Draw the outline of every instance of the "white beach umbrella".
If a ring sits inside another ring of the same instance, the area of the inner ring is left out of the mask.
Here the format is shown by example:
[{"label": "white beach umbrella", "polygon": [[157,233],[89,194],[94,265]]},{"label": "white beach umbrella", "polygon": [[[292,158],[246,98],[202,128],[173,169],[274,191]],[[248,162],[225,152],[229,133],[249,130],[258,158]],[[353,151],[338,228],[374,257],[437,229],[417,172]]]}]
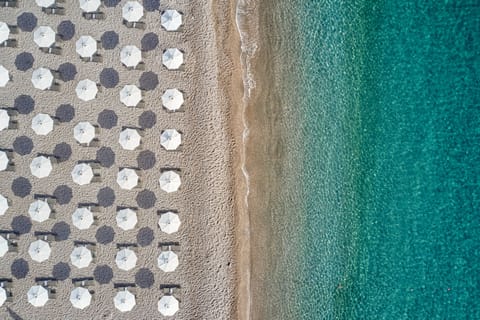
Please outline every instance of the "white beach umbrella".
[{"label": "white beach umbrella", "polygon": [[87,122],[79,122],[74,128],[74,137],[79,143],[84,144],[89,144],[95,137],[95,128],[91,123]]},{"label": "white beach umbrella", "polygon": [[158,311],[164,316],[173,316],[179,309],[179,302],[174,296],[170,295],[164,295],[158,302]]},{"label": "white beach umbrella", "polygon": [[10,30],[8,26],[5,22],[0,22],[0,43],[2,43],[9,39],[8,38],[10,33]]},{"label": "white beach umbrella", "polygon": [[41,178],[48,177],[53,169],[52,164],[50,159],[44,156],[39,156],[35,158],[31,162],[30,166],[30,170],[32,175],[38,178]]},{"label": "white beach umbrella", "polygon": [[169,48],[164,51],[162,56],[162,60],[163,64],[167,69],[174,70],[180,68],[180,67],[183,63],[183,54],[179,49],[175,48]]},{"label": "white beach umbrella", "polygon": [[70,295],[70,301],[73,307],[79,309],[84,309],[89,306],[91,302],[92,296],[88,289],[82,287],[78,287],[74,289],[73,289]]},{"label": "white beach umbrella", "polygon": [[6,239],[2,236],[0,236],[0,257],[3,257],[9,250],[9,243],[7,239]]},{"label": "white beach umbrella", "polygon": [[0,65],[0,87],[5,87],[8,82],[9,82],[10,78],[8,70],[2,65]]},{"label": "white beach umbrella", "polygon": [[176,31],[182,24],[182,14],[176,10],[165,10],[161,17],[161,25],[168,31]]},{"label": "white beach umbrella", "polygon": [[167,150],[174,150],[178,148],[181,144],[181,135],[177,130],[173,129],[167,129],[162,132],[160,139],[160,144]]},{"label": "white beach umbrella", "polygon": [[178,190],[181,184],[181,180],[179,175],[174,171],[169,170],[171,171],[166,171],[162,173],[159,179],[160,186],[162,190],[166,191],[168,193],[174,192]]},{"label": "white beach umbrella", "polygon": [[52,131],[53,130],[54,122],[52,118],[47,114],[41,113],[40,113],[35,116],[32,119],[31,127],[36,134],[39,135],[46,135]]},{"label": "white beach umbrella", "polygon": [[114,304],[117,309],[122,312],[126,312],[131,311],[136,304],[136,302],[135,295],[125,289],[125,290],[120,291],[115,295],[114,300]]},{"label": "white beach umbrella", "polygon": [[81,57],[85,58],[89,58],[93,56],[97,50],[97,42],[93,37],[89,36],[81,36],[76,42],[76,51]]},{"label": "white beach umbrella", "polygon": [[169,211],[170,212],[163,213],[160,217],[158,223],[159,227],[160,227],[162,232],[164,232],[168,234],[173,234],[171,233],[177,232],[181,224],[181,222],[178,215],[174,213]]},{"label": "white beach umbrella", "polygon": [[74,248],[70,256],[71,264],[80,269],[88,267],[91,262],[93,261],[93,257],[91,251],[87,248],[84,246],[79,246]]},{"label": "white beach umbrella", "polygon": [[54,79],[53,75],[49,69],[41,67],[33,71],[31,81],[34,87],[41,90],[46,90],[50,88],[52,86]]},{"label": "white beach umbrella", "polygon": [[0,216],[4,215],[8,209],[9,207],[8,199],[2,195],[0,193]]},{"label": "white beach umbrella", "polygon": [[51,27],[47,26],[40,26],[35,30],[33,35],[34,39],[34,42],[41,48],[48,48],[52,46],[55,42],[56,33],[55,32]]},{"label": "white beach umbrella", "polygon": [[53,6],[55,4],[55,0],[35,0],[36,4],[41,7],[47,8]]},{"label": "white beach umbrella", "polygon": [[6,152],[4,151],[0,151],[0,171],[3,171],[7,169],[9,162],[10,161]]},{"label": "white beach umbrella", "polygon": [[6,290],[2,287],[0,287],[0,307],[6,302],[7,298],[7,294]]},{"label": "white beach umbrella", "polygon": [[101,1],[99,0],[79,0],[81,10],[88,13],[91,12],[96,12],[99,8],[101,4]]},{"label": "white beach umbrella", "polygon": [[51,209],[47,201],[40,200],[36,200],[30,204],[28,212],[32,220],[36,221],[37,222],[42,222],[46,221],[50,217],[51,211]]},{"label": "white beach umbrella", "polygon": [[87,208],[77,208],[72,215],[72,224],[80,230],[85,230],[89,228],[94,222],[94,217],[92,211]]},{"label": "white beach umbrella", "polygon": [[0,109],[0,131],[7,129],[8,129],[10,122],[10,117],[7,110],[3,109]]},{"label": "white beach umbrella", "polygon": [[142,99],[142,95],[141,91],[137,86],[133,85],[126,85],[120,92],[120,101],[125,105],[129,107],[134,107],[138,105],[138,104]]},{"label": "white beach umbrella", "polygon": [[130,190],[137,186],[139,178],[135,170],[128,168],[123,168],[122,170],[118,172],[117,177],[117,182],[121,189]]},{"label": "white beach umbrella", "polygon": [[92,170],[91,166],[85,163],[80,163],[82,164],[77,164],[74,168],[71,173],[72,178],[74,182],[80,185],[85,185],[90,183],[94,176],[93,170]]},{"label": "white beach umbrella", "polygon": [[134,150],[140,145],[141,137],[139,133],[134,129],[127,128],[122,131],[119,136],[119,142],[123,149],[128,150]]},{"label": "white beach umbrella", "polygon": [[162,251],[158,257],[157,262],[159,268],[165,272],[172,272],[178,267],[179,263],[178,256],[173,251],[169,250],[170,251]]},{"label": "white beach umbrella", "polygon": [[78,98],[84,101],[89,101],[95,98],[98,91],[97,85],[94,81],[87,79],[79,81],[79,82],[76,87],[76,93]]},{"label": "white beach umbrella", "polygon": [[33,242],[32,242],[29,247],[28,252],[33,261],[42,262],[48,259],[51,253],[51,249],[49,243],[45,241],[41,240],[37,240]]},{"label": "white beach umbrella", "polygon": [[48,290],[42,286],[38,285],[36,285],[31,287],[27,293],[28,302],[32,305],[36,307],[41,307],[45,305],[49,299],[49,297]]},{"label": "white beach umbrella", "polygon": [[128,209],[123,209],[118,211],[117,213],[116,220],[118,227],[119,227],[124,230],[130,230],[134,228],[138,221],[137,218],[136,212],[131,209],[127,208]]},{"label": "white beach umbrella", "polygon": [[137,22],[142,18],[143,14],[143,7],[139,2],[135,1],[129,1],[123,6],[122,11],[122,17],[126,20],[130,22]]},{"label": "white beach umbrella", "polygon": [[128,271],[132,269],[136,266],[137,258],[137,257],[134,251],[130,249],[126,248],[125,248],[117,252],[115,261],[118,268],[122,270]]},{"label": "white beach umbrella", "polygon": [[128,67],[135,67],[141,62],[142,58],[141,51],[138,47],[132,45],[128,45],[124,47],[123,47],[120,53],[120,59],[123,64]]},{"label": "white beach umbrella", "polygon": [[177,89],[173,88],[175,89],[167,89],[162,96],[162,103],[164,107],[171,111],[173,111],[177,110],[183,105],[184,101],[183,93]]}]

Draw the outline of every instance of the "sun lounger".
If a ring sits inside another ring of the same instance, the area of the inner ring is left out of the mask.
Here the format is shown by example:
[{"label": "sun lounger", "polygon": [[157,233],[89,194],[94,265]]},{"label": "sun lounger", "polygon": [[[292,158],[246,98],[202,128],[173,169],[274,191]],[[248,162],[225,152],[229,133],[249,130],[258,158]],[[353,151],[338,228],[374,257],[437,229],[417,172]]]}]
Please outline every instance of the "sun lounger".
[{"label": "sun lounger", "polygon": [[17,46],[17,40],[13,39],[9,39],[5,40],[2,44],[1,42],[1,46],[6,47],[16,48]]},{"label": "sun lounger", "polygon": [[82,278],[72,279],[72,281],[75,287],[86,287],[93,286],[94,284],[94,279],[93,277],[90,277],[86,278]]},{"label": "sun lounger", "polygon": [[48,14],[65,15],[65,8],[59,7],[52,7],[46,8],[42,7],[42,12]]},{"label": "sun lounger", "polygon": [[123,19],[123,23],[126,27],[131,28],[141,29],[141,30],[145,29],[146,25],[144,22],[131,22],[124,20]]},{"label": "sun lounger", "polygon": [[0,7],[10,7],[14,8],[18,7],[18,2],[16,1],[0,1]]},{"label": "sun lounger", "polygon": [[48,48],[40,48],[41,51],[45,53],[59,55],[63,54],[62,53],[62,49],[59,47],[50,47]]},{"label": "sun lounger", "polygon": [[83,13],[82,15],[85,19],[90,20],[101,20],[105,18],[105,14],[101,12],[93,12],[91,13]]}]

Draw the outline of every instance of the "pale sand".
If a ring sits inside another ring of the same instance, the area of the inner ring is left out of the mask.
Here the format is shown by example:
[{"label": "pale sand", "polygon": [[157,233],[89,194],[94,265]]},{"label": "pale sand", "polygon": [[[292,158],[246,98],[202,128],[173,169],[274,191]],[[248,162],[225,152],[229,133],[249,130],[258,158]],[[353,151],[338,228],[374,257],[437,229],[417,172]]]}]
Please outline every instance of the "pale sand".
[{"label": "pale sand", "polygon": [[[234,224],[233,172],[231,166],[230,105],[224,90],[219,90],[223,67],[230,67],[229,56],[219,55],[220,47],[225,44],[227,33],[215,32],[215,26],[222,31],[222,26],[215,23],[212,13],[213,1],[162,0],[160,9],[173,8],[185,12],[185,25],[182,33],[167,33],[161,30],[158,12],[146,12],[147,32],[156,32],[160,40],[157,49],[143,54],[147,70],[158,74],[160,83],[156,90],[145,93],[146,108],[142,110],[128,109],[119,102],[118,93],[124,84],[137,84],[142,71],[128,71],[120,64],[119,53],[123,45],[134,44],[140,47],[140,41],[144,32],[126,28],[121,23],[121,6],[101,9],[106,13],[106,20],[97,22],[83,20],[77,1],[66,1],[67,16],[44,15],[33,2],[21,1],[19,9],[0,9],[0,20],[16,25],[16,16],[26,11],[34,13],[38,19],[38,25],[49,25],[55,29],[60,21],[70,19],[76,26],[76,36],[71,40],[60,44],[64,50],[63,56],[46,55],[40,52],[33,40],[33,33],[21,32],[14,36],[19,42],[19,49],[1,48],[1,62],[13,75],[14,81],[0,89],[0,105],[12,106],[15,97],[21,94],[31,95],[36,101],[35,109],[31,114],[19,116],[19,131],[0,131],[1,147],[11,147],[16,136],[27,135],[34,140],[34,149],[31,154],[24,156],[15,155],[16,173],[1,172],[0,192],[14,201],[5,216],[0,216],[0,227],[9,230],[12,219],[18,215],[27,215],[27,209],[35,193],[51,194],[58,185],[67,184],[73,189],[73,198],[68,205],[56,206],[57,218],[41,223],[34,222],[31,232],[20,237],[18,254],[9,253],[0,262],[0,276],[10,276],[10,267],[15,259],[23,258],[28,262],[30,270],[25,279],[14,279],[14,302],[0,308],[0,318],[8,317],[6,306],[25,319],[163,319],[157,310],[157,301],[161,296],[159,285],[167,283],[180,284],[182,288],[179,295],[181,306],[174,319],[230,319],[236,317],[236,306],[233,302],[236,294],[236,265],[233,255],[235,229]],[[138,210],[139,222],[133,231],[122,231],[115,224],[115,206],[136,206],[135,198],[137,191],[120,190],[115,180],[119,167],[137,165],[136,157],[140,151],[123,151],[117,141],[122,125],[138,125],[138,116],[145,110],[153,110],[157,115],[157,124],[143,137],[143,148],[156,152],[157,161],[154,168],[143,172],[144,187],[155,192],[157,199],[154,209]],[[114,109],[119,117],[118,125],[110,130],[102,129],[99,135],[101,144],[112,148],[118,157],[112,167],[102,169],[103,182],[86,186],[75,185],[69,175],[77,160],[95,159],[96,149],[77,146],[73,138],[73,126],[80,121],[97,122],[97,114],[104,109]],[[96,226],[81,232],[72,225],[70,216],[79,202],[95,202],[98,189],[108,186],[115,190],[116,202],[113,206],[103,209],[99,215],[99,227],[105,225],[113,227],[115,231],[114,241],[107,245],[98,245],[96,262],[85,269],[78,269],[70,264],[69,257],[75,240],[95,241]],[[68,61],[76,64],[78,72],[74,81],[64,83],[59,93],[43,92],[33,88],[30,80],[33,69],[23,72],[16,70],[14,64],[15,56],[24,50],[35,56],[34,69],[42,66],[56,69],[60,64]],[[93,304],[84,310],[73,309],[68,299],[73,286],[70,279],[81,276],[92,276],[95,266],[107,264],[113,269],[114,277],[110,283],[105,285],[96,284]],[[59,282],[57,299],[49,301],[45,307],[35,308],[27,302],[26,294],[37,276],[50,276],[54,265],[60,262],[68,262],[71,268],[70,278]],[[123,281],[134,282],[134,273],[141,268],[147,268],[154,272],[155,284],[149,289],[137,289],[137,305],[133,311],[123,314],[115,309],[113,303],[113,283]],[[99,40],[103,32],[111,30],[120,34],[120,42],[115,50],[100,50],[104,58],[104,64],[82,63],[75,53],[74,42],[81,35],[90,35]],[[43,263],[32,262],[27,252],[28,245],[34,240],[33,231],[50,231],[54,224],[63,220],[70,225],[71,232],[69,240],[52,243],[52,256]],[[117,242],[135,242],[138,230],[144,227],[152,228],[155,237],[151,246],[139,247],[137,267],[129,272],[119,270],[114,263]],[[56,144],[64,141],[72,146],[73,154],[69,160],[56,166],[49,178],[37,179],[30,174],[29,164],[38,152],[51,152]],[[92,103],[83,102],[76,97],[74,89],[78,81],[87,78],[98,82],[100,72],[103,67],[112,67],[120,73],[120,83],[116,88],[103,90]],[[30,127],[31,118],[40,111],[54,115],[57,107],[65,102],[75,105],[76,115],[72,122],[59,124],[49,136],[36,136]],[[157,244],[162,241],[180,241],[180,267],[174,273],[166,274],[157,268],[156,261],[159,251]],[[164,89],[177,86],[186,92],[185,112],[174,114],[165,113],[160,104],[160,97]],[[171,195],[161,191],[158,182],[160,168],[167,166],[182,168],[182,189]],[[170,72],[161,67],[161,50],[168,47],[179,47],[186,52],[186,64],[183,72]],[[157,209],[179,209],[182,225],[180,231],[172,235],[163,234],[157,226]],[[173,127],[184,132],[184,144],[181,152],[167,152],[159,147],[160,130]],[[33,185],[32,193],[23,199],[13,195],[9,186],[16,175],[27,177]],[[231,27],[225,24],[225,30],[231,32]]]}]

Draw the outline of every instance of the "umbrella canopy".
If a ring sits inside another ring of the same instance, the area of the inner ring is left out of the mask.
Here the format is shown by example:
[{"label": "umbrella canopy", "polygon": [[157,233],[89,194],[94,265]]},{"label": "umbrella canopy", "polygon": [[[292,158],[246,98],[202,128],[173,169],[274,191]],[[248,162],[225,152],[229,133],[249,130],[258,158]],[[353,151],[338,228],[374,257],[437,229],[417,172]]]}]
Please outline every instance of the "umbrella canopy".
[{"label": "umbrella canopy", "polygon": [[0,216],[5,214],[9,207],[8,199],[2,195],[0,193]]},{"label": "umbrella canopy", "polygon": [[117,177],[117,182],[119,186],[123,189],[130,190],[137,186],[139,178],[135,170],[129,168],[125,168],[118,172]]},{"label": "umbrella canopy", "polygon": [[2,236],[0,236],[0,257],[3,257],[9,250],[9,245],[8,240],[7,240]]},{"label": "umbrella canopy", "polygon": [[77,85],[76,89],[76,93],[78,98],[84,101],[89,101],[95,98],[98,91],[97,85],[94,81],[87,79],[83,80],[81,80]]},{"label": "umbrella canopy", "polygon": [[0,43],[2,43],[8,39],[10,32],[10,30],[8,26],[5,22],[0,22]]},{"label": "umbrella canopy", "polygon": [[27,293],[28,302],[32,305],[36,307],[41,307],[45,305],[49,299],[48,290],[42,286],[38,285],[36,285],[31,287]]},{"label": "umbrella canopy", "polygon": [[174,296],[170,295],[164,295],[158,302],[158,311],[164,316],[173,316],[179,309],[179,302]]},{"label": "umbrella canopy", "polygon": [[129,1],[123,6],[122,11],[122,18],[130,22],[137,22],[142,18],[143,14],[143,7],[139,2],[135,1]]},{"label": "umbrella canopy", "polygon": [[35,30],[33,35],[34,39],[34,42],[41,48],[48,48],[52,46],[55,42],[56,33],[55,32],[51,27],[47,26],[40,26]]},{"label": "umbrella canopy", "polygon": [[123,209],[118,211],[117,214],[116,219],[118,227],[126,231],[126,230],[130,230],[134,228],[137,222],[137,217],[136,212],[131,209],[127,208],[128,209]]},{"label": "umbrella canopy", "polygon": [[0,151],[0,171],[3,171],[7,169],[9,162],[10,161],[6,152],[4,151]]},{"label": "umbrella canopy", "polygon": [[4,130],[8,128],[10,123],[10,117],[7,110],[3,109],[0,109],[0,131]]},{"label": "umbrella canopy", "polygon": [[2,306],[5,302],[7,299],[7,294],[5,289],[1,287],[0,288],[0,306]]},{"label": "umbrella canopy", "polygon": [[97,50],[97,43],[95,39],[93,37],[89,36],[81,36],[76,42],[76,51],[81,57],[85,58],[89,58],[93,56]]},{"label": "umbrella canopy", "polygon": [[182,14],[175,10],[165,10],[161,17],[161,25],[168,31],[176,31],[182,24]]},{"label": "umbrella canopy", "polygon": [[136,304],[136,300],[134,295],[130,292],[127,290],[122,290],[117,293],[114,298],[114,304],[117,309],[122,312],[126,312],[131,311]]},{"label": "umbrella canopy", "polygon": [[46,68],[39,68],[33,71],[31,81],[34,87],[41,90],[46,90],[50,88],[53,83],[54,78],[50,70]]},{"label": "umbrella canopy", "polygon": [[157,260],[158,267],[165,272],[171,272],[175,270],[178,266],[179,264],[178,256],[173,251],[169,250],[170,251],[162,251],[159,256]]},{"label": "umbrella canopy", "polygon": [[51,211],[51,209],[47,201],[40,200],[36,200],[30,204],[28,212],[32,220],[36,221],[37,222],[42,222],[46,221],[50,217]]},{"label": "umbrella canopy", "polygon": [[167,129],[162,132],[160,139],[160,142],[163,147],[167,150],[174,150],[178,148],[181,144],[181,135],[177,130],[173,129]]},{"label": "umbrella canopy", "polygon": [[73,307],[76,308],[80,309],[84,309],[89,306],[91,302],[92,296],[88,289],[82,287],[78,287],[74,289],[73,289],[70,295],[70,301]]},{"label": "umbrella canopy", "polygon": [[5,87],[8,82],[9,82],[10,78],[8,70],[2,65],[0,65],[0,87]]},{"label": "umbrella canopy", "polygon": [[52,131],[53,130],[54,122],[52,118],[47,114],[39,113],[32,119],[31,127],[36,134],[39,135],[46,135]]},{"label": "umbrella canopy", "polygon": [[35,0],[36,4],[41,7],[47,8],[54,5],[55,4],[55,0]]},{"label": "umbrella canopy", "polygon": [[72,215],[72,224],[80,230],[85,230],[89,228],[94,222],[94,217],[92,211],[87,208],[77,208]]},{"label": "umbrella canopy", "polygon": [[174,171],[166,171],[161,174],[161,175],[159,179],[160,186],[162,190],[166,191],[168,193],[174,192],[178,190],[181,184],[181,180],[179,175]]},{"label": "umbrella canopy", "polygon": [[178,69],[183,63],[183,54],[179,49],[175,48],[169,48],[164,51],[162,58],[163,65],[168,69],[173,70]]},{"label": "umbrella canopy", "polygon": [[121,250],[117,253],[115,261],[118,267],[118,268],[123,270],[128,271],[132,269],[136,266],[137,258],[137,257],[134,251],[126,248]]},{"label": "umbrella canopy", "polygon": [[38,178],[41,178],[48,177],[53,169],[52,164],[50,159],[44,156],[40,156],[33,159],[30,165],[30,170],[32,175]]},{"label": "umbrella canopy", "polygon": [[141,51],[138,47],[131,45],[130,45],[123,47],[120,53],[120,57],[121,61],[125,66],[130,67],[135,67],[140,63],[142,59]]},{"label": "umbrella canopy", "polygon": [[173,234],[171,233],[177,232],[181,224],[181,222],[178,215],[172,212],[167,212],[165,213],[164,213],[160,216],[158,224],[162,231],[168,234]]},{"label": "umbrella canopy", "polygon": [[126,85],[120,92],[120,101],[125,105],[129,107],[135,107],[142,100],[142,96],[141,91],[137,86],[133,85]]},{"label": "umbrella canopy", "polygon": [[173,111],[177,110],[183,105],[184,101],[183,93],[177,89],[173,88],[175,89],[167,89],[162,96],[162,103],[164,107],[171,111]]},{"label": "umbrella canopy", "polygon": [[88,267],[91,262],[92,262],[93,258],[92,254],[90,250],[84,246],[79,246],[74,248],[70,256],[71,263],[79,269]]},{"label": "umbrella canopy", "polygon": [[123,149],[128,150],[134,150],[140,145],[141,137],[139,133],[134,129],[133,129],[128,128],[123,130],[120,134],[119,138],[119,142]]},{"label": "umbrella canopy", "polygon": [[95,137],[95,127],[91,124],[88,122],[79,122],[74,128],[74,137],[79,143],[84,144],[89,144]]},{"label": "umbrella canopy", "polygon": [[89,12],[96,12],[99,8],[101,4],[101,1],[99,0],[80,0],[80,7],[82,10],[83,11],[88,13]]},{"label": "umbrella canopy", "polygon": [[45,241],[41,240],[37,240],[33,242],[32,242],[29,247],[28,252],[33,261],[42,262],[48,259],[51,253],[51,249],[49,243]]},{"label": "umbrella canopy", "polygon": [[74,182],[80,185],[85,185],[90,183],[93,178],[94,174],[92,169],[89,164],[84,163],[80,163],[82,164],[77,164],[74,168],[71,173],[72,178]]}]

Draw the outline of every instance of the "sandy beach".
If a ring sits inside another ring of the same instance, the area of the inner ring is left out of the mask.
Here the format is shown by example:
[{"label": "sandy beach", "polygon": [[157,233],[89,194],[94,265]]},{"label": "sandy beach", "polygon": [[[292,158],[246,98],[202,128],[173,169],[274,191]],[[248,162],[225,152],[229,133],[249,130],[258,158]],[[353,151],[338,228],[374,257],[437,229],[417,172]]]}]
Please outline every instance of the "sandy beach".
[{"label": "sandy beach", "polygon": [[[57,187],[65,185],[72,189],[72,198],[65,204],[55,206],[56,218],[41,223],[33,222],[28,232],[19,235],[19,253],[7,253],[0,264],[0,276],[11,277],[11,265],[23,258],[28,264],[28,273],[23,277],[13,279],[13,301],[0,308],[1,319],[17,314],[19,319],[164,319],[157,310],[157,303],[162,294],[158,288],[163,284],[179,284],[181,288],[178,293],[180,308],[174,319],[233,319],[237,317],[237,275],[238,265],[234,257],[236,245],[235,210],[240,206],[239,195],[243,189],[234,189],[234,183],[242,179],[237,164],[233,159],[237,151],[233,138],[239,131],[230,131],[237,111],[231,105],[241,91],[241,83],[232,75],[238,66],[232,59],[239,45],[226,48],[237,41],[230,19],[234,7],[211,0],[200,3],[183,0],[162,1],[158,10],[145,13],[146,30],[130,29],[122,25],[121,8],[123,1],[115,7],[103,7],[106,18],[100,21],[88,21],[83,19],[77,2],[65,2],[66,16],[46,15],[34,4],[19,0],[19,8],[1,8],[0,20],[16,26],[16,17],[25,12],[31,12],[38,18],[37,26],[46,25],[56,29],[61,21],[71,20],[75,26],[75,35],[71,40],[58,42],[64,53],[58,56],[42,53],[33,41],[32,32],[21,31],[13,36],[19,43],[18,48],[2,48],[1,64],[9,70],[13,80],[0,90],[0,104],[11,108],[19,95],[30,95],[35,102],[34,111],[18,115],[19,129],[0,132],[1,147],[11,149],[17,136],[26,136],[33,140],[33,150],[27,155],[14,154],[15,172],[1,172],[0,193],[13,202],[5,216],[0,216],[1,229],[12,229],[12,221],[19,216],[28,217],[28,208],[35,194],[53,194]],[[98,148],[79,146],[73,138],[73,128],[80,120],[98,124],[98,114],[106,109],[113,110],[118,117],[117,125],[110,129],[101,128],[98,136],[101,146],[111,147],[115,154],[115,163],[110,167],[101,167],[102,182],[81,186],[74,184],[69,174],[78,160],[95,160]],[[143,93],[145,109],[126,108],[119,100],[119,91],[125,84],[138,84],[143,71],[129,71],[120,63],[119,52],[123,46],[132,44],[142,48],[142,36],[151,32],[159,38],[155,49],[142,52],[146,70],[158,74],[159,84],[155,89]],[[73,277],[94,276],[97,267],[110,267],[114,277],[106,284],[95,283],[92,304],[84,310],[74,309],[69,301]],[[55,265],[67,263],[70,269],[67,279],[58,282],[56,299],[48,302],[44,307],[36,308],[28,303],[26,293],[35,282],[35,278],[52,276]],[[98,225],[84,231],[72,226],[71,215],[80,202],[97,202],[97,192],[104,187],[112,188],[116,196],[114,204],[100,209]],[[34,88],[30,80],[32,71],[41,66],[55,70],[64,62],[74,63],[78,72],[72,81],[62,82],[60,92],[42,91]],[[96,241],[97,230],[104,226],[114,228],[114,238],[109,244],[97,244],[96,260],[88,268],[78,269],[71,265],[69,257],[75,240]],[[135,275],[146,268],[153,274],[153,284],[145,288],[136,287],[136,305],[132,311],[122,314],[113,306],[114,282],[135,282]],[[89,35],[99,40],[106,31],[115,31],[119,36],[119,44],[113,49],[100,49],[103,63],[83,63],[75,52],[75,41],[82,35]],[[115,179],[120,167],[136,167],[139,152],[150,150],[155,156],[155,166],[142,172],[143,187],[129,191],[120,189]],[[41,179],[31,176],[29,164],[38,153],[52,153],[56,144],[67,143],[73,152],[68,160],[55,165],[49,177]],[[84,102],[75,97],[75,87],[79,80],[90,79],[99,83],[99,74],[105,68],[114,68],[120,78],[115,88],[103,88],[94,101]],[[36,231],[48,231],[61,227],[68,231],[66,240],[51,242],[52,254],[44,263],[33,262],[27,251]],[[118,228],[115,221],[116,206],[137,206],[136,197],[143,189],[152,191],[156,198],[154,207],[137,209],[138,222],[134,230],[124,231]],[[37,136],[30,127],[32,117],[40,112],[54,115],[61,104],[72,104],[76,115],[71,121],[58,124],[48,136]],[[142,113],[149,111],[155,114],[154,126],[145,129],[141,150],[129,151],[121,149],[117,137],[123,126],[139,126]],[[136,268],[128,272],[119,270],[114,263],[117,243],[134,242],[148,234],[154,236],[137,249],[138,262]],[[176,241],[180,243],[179,257],[180,264],[176,271],[166,274],[157,267],[156,262],[159,253],[158,242]],[[183,112],[167,113],[161,106],[160,98],[164,90],[176,87],[185,92],[186,101]],[[158,181],[161,169],[166,167],[181,168],[182,185],[179,192],[168,194],[160,189]],[[183,11],[184,25],[181,32],[167,33],[161,29],[159,12],[168,8]],[[159,230],[157,210],[177,209],[182,223],[178,233],[167,235]],[[168,71],[161,65],[161,52],[167,47],[178,47],[186,53],[183,71]],[[182,151],[166,152],[159,143],[161,129],[174,128],[183,132]],[[23,198],[14,195],[11,189],[12,181],[18,177],[25,177],[33,185],[30,194]],[[17,70],[14,63],[17,55],[29,51],[34,57],[33,67],[25,71]],[[237,90],[227,90],[225,84],[231,82]]]}]

